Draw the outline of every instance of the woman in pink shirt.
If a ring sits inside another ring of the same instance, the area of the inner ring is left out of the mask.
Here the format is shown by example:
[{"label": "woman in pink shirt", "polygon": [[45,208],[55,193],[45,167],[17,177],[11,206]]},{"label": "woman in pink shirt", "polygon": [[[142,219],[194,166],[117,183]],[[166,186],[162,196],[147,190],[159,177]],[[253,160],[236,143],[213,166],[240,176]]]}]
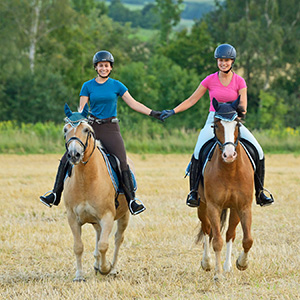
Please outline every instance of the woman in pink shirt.
[{"label": "woman in pink shirt", "polygon": [[[187,205],[191,207],[197,207],[201,203],[197,192],[201,173],[201,167],[199,157],[200,150],[205,143],[214,137],[212,125],[214,121],[214,117],[215,111],[212,104],[213,97],[220,102],[232,102],[240,96],[239,116],[244,116],[247,111],[247,85],[243,78],[232,71],[233,64],[236,58],[236,51],[234,47],[228,44],[222,44],[215,49],[214,57],[217,61],[219,71],[208,76],[201,82],[193,94],[172,110],[163,110],[160,118],[163,122],[167,118],[175,114],[186,110],[196,104],[208,89],[210,98],[210,107],[208,117],[204,126],[200,132],[197,143],[195,147],[191,162],[190,175],[190,192],[187,198]],[[257,150],[259,157],[256,168],[255,176],[256,202],[262,206],[270,205],[274,202],[273,197],[268,197],[264,194],[264,190],[263,186],[264,182],[265,166],[263,150],[251,132],[242,124],[240,130],[241,137],[253,145]]]}]

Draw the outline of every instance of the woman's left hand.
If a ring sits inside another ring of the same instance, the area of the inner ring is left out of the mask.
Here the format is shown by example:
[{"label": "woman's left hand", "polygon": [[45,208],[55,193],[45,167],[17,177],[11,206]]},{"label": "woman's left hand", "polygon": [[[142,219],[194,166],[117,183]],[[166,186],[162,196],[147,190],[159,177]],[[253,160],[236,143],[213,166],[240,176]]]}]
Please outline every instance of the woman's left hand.
[{"label": "woman's left hand", "polygon": [[163,110],[160,116],[160,120],[163,121],[168,118],[175,114],[175,112],[172,108],[172,110]]}]

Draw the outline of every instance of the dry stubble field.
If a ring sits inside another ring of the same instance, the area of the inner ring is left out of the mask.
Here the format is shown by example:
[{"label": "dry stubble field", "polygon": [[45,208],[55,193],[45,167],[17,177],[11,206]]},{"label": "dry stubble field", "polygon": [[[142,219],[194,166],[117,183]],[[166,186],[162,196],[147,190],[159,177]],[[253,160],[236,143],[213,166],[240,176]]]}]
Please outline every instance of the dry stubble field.
[{"label": "dry stubble field", "polygon": [[[130,154],[135,163],[138,183],[138,195],[148,207],[142,215],[132,217],[120,252],[119,275],[115,278],[95,276],[93,269],[94,231],[91,225],[84,225],[83,230],[83,239],[85,247],[83,258],[83,265],[87,281],[80,283],[72,283],[75,273],[75,259],[72,248],[73,240],[67,221],[64,204],[50,209],[39,202],[38,196],[52,187],[60,155],[0,155],[1,172],[0,198],[0,294],[2,299],[173,299],[300,299],[300,246],[300,157],[292,155],[267,155],[266,187],[271,190],[276,198],[276,204],[267,208],[261,208],[253,204],[253,223],[252,230],[254,242],[250,255],[250,265],[246,271],[241,272],[234,268],[219,285],[213,282],[213,272],[203,272],[200,265],[202,247],[193,243],[199,227],[195,209],[188,208],[185,204],[185,199],[188,189],[188,179],[183,179],[184,171],[190,157],[189,155],[138,155]],[[239,226],[233,249],[234,263],[241,249],[241,227]],[[113,236],[110,241],[109,257],[112,257]]]}]

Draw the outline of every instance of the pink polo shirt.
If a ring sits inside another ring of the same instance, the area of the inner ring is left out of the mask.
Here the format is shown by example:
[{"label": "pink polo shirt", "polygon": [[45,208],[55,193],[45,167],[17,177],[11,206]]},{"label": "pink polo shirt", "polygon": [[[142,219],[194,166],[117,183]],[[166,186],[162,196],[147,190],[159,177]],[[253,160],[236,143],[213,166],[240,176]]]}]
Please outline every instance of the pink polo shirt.
[{"label": "pink polo shirt", "polygon": [[206,77],[201,83],[201,85],[208,89],[210,98],[210,107],[209,111],[215,111],[212,104],[212,99],[214,98],[219,102],[228,102],[233,101],[237,99],[239,94],[239,90],[240,90],[247,87],[245,80],[240,76],[233,72],[233,76],[231,81],[229,85],[225,87],[220,81],[218,76],[218,72],[216,72]]}]

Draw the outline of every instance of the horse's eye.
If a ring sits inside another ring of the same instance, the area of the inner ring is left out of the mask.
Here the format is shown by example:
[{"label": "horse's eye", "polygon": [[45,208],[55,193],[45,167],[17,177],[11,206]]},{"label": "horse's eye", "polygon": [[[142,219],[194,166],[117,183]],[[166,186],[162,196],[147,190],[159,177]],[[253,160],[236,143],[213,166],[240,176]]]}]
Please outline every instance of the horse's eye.
[{"label": "horse's eye", "polygon": [[89,128],[84,128],[83,132],[86,133],[90,132],[89,131]]}]

